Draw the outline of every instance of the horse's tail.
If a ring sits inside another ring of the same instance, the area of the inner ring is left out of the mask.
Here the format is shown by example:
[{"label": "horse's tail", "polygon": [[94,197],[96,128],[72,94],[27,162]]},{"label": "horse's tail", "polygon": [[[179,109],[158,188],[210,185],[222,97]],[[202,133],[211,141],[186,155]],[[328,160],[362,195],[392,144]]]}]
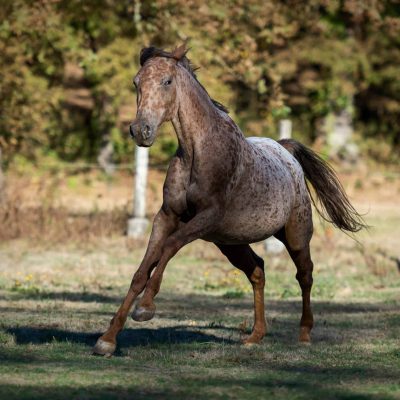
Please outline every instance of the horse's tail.
[{"label": "horse's tail", "polygon": [[333,169],[320,157],[313,151],[297,141],[290,139],[283,139],[278,142],[295,157],[300,164],[304,172],[305,177],[311,184],[315,190],[317,198],[322,207],[322,212],[317,206],[308,186],[307,187],[312,201],[315,207],[322,218],[331,223],[343,231],[356,232],[366,227],[365,223],[360,215],[351,204],[346,194]]}]

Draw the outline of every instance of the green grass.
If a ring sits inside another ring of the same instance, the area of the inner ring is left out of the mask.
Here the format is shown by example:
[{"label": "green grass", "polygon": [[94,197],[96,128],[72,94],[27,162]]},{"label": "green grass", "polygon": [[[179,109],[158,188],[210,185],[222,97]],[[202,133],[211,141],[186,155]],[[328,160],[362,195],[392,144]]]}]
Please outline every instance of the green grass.
[{"label": "green grass", "polygon": [[400,219],[395,216],[389,221],[374,220],[378,227],[375,233],[362,235],[363,249],[341,233],[326,236],[322,227],[318,227],[313,243],[315,278],[312,301],[315,319],[312,346],[297,344],[298,325],[301,311],[300,291],[294,276],[296,270],[286,255],[265,257],[261,245],[255,247],[265,258],[267,275],[266,298],[266,313],[269,331],[261,345],[248,348],[241,345],[240,340],[252,325],[252,296],[249,284],[243,276],[235,272],[212,245],[199,242],[186,247],[174,258],[168,267],[160,295],[156,298],[157,314],[152,321],[141,323],[128,320],[126,328],[121,334],[116,355],[109,359],[91,356],[91,349],[100,333],[105,329],[125,293],[132,275],[145,249],[144,242],[127,244],[123,239],[112,239],[96,244],[47,247],[43,244],[35,247],[23,241],[9,242],[0,246],[0,399],[90,399],[94,398],[165,399],[261,399],[400,399],[400,295],[399,272],[395,263],[375,250],[382,248],[394,255],[398,248],[385,246],[388,232],[399,237]]}]

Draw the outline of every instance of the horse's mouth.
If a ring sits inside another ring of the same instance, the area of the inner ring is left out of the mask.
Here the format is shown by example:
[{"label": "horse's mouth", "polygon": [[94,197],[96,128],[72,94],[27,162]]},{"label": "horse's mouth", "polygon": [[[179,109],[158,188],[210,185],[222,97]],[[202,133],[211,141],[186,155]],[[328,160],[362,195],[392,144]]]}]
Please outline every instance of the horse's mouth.
[{"label": "horse's mouth", "polygon": [[140,147],[144,147],[148,148],[152,146],[153,142],[153,141],[151,142],[143,142],[139,144],[139,143],[136,144]]},{"label": "horse's mouth", "polygon": [[155,140],[155,135],[150,136],[152,137],[145,138],[138,136],[134,139],[138,147],[151,147],[153,144]]}]

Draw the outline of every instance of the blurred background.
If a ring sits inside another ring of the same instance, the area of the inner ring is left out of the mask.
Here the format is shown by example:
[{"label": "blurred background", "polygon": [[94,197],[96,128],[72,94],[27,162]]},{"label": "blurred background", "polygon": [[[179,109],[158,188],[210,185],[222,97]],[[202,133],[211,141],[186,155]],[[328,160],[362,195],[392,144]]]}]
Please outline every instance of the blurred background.
[{"label": "blurred background", "polygon": [[[115,220],[117,233],[123,234],[128,216],[132,211],[134,144],[128,133],[129,122],[135,118],[136,104],[132,78],[138,69],[138,58],[140,49],[150,44],[171,50],[189,37],[189,56],[198,68],[199,78],[211,95],[229,108],[231,116],[248,136],[267,136],[278,139],[280,120],[290,120],[293,137],[311,146],[335,163],[340,172],[347,172],[354,188],[362,189],[368,183],[371,171],[382,171],[376,180],[397,180],[400,160],[400,2],[346,0],[279,1],[232,0],[226,1],[183,1],[40,0],[3,0],[0,9],[0,111],[0,187],[3,193],[0,238],[48,235],[52,215],[66,220],[65,227],[87,221],[85,233],[97,233],[87,213],[97,213],[96,221],[110,234]],[[148,215],[152,214],[160,203],[161,184],[168,161],[176,149],[176,139],[171,126],[166,123],[150,153],[150,178],[147,195]]]},{"label": "blurred background", "polygon": [[[115,163],[132,162],[133,145],[128,136],[128,124],[135,116],[135,94],[131,83],[138,66],[138,56],[141,48],[151,44],[170,50],[189,37],[191,50],[189,56],[200,69],[198,73],[211,95],[228,106],[234,119],[246,134],[276,137],[276,120],[288,116],[293,120],[294,136],[309,144],[319,140],[324,144],[338,117],[348,112],[361,153],[383,162],[396,161],[400,142],[400,6],[398,1],[321,0],[301,1],[270,1],[238,0],[205,2],[176,0],[172,1],[50,0],[33,1],[3,0],[0,11],[1,80],[0,93],[0,139],[4,169],[25,164],[44,165],[51,163],[96,162],[100,152],[110,143],[112,147],[112,159]],[[165,163],[176,147],[174,139],[165,132],[151,152],[153,163]]]}]

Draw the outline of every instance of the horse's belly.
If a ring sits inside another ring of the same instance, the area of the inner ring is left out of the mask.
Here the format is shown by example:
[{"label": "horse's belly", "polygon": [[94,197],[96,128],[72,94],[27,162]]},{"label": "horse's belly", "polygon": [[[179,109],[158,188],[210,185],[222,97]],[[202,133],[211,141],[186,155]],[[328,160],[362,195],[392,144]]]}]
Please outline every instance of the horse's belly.
[{"label": "horse's belly", "polygon": [[234,229],[219,232],[217,231],[207,235],[203,239],[210,242],[225,244],[246,244],[258,242],[266,239],[274,234],[274,233],[280,229],[278,228],[273,231],[268,232],[264,229],[256,229],[252,228],[251,230],[243,229],[246,227],[242,227],[236,230]]},{"label": "horse's belly", "polygon": [[279,204],[277,203],[273,204],[266,202],[262,204],[252,207],[247,207],[239,212],[234,212],[234,209],[227,209],[225,216],[214,232],[206,237],[205,240],[227,244],[252,243],[263,240],[271,236],[283,227],[286,223],[290,215],[290,205]]}]

